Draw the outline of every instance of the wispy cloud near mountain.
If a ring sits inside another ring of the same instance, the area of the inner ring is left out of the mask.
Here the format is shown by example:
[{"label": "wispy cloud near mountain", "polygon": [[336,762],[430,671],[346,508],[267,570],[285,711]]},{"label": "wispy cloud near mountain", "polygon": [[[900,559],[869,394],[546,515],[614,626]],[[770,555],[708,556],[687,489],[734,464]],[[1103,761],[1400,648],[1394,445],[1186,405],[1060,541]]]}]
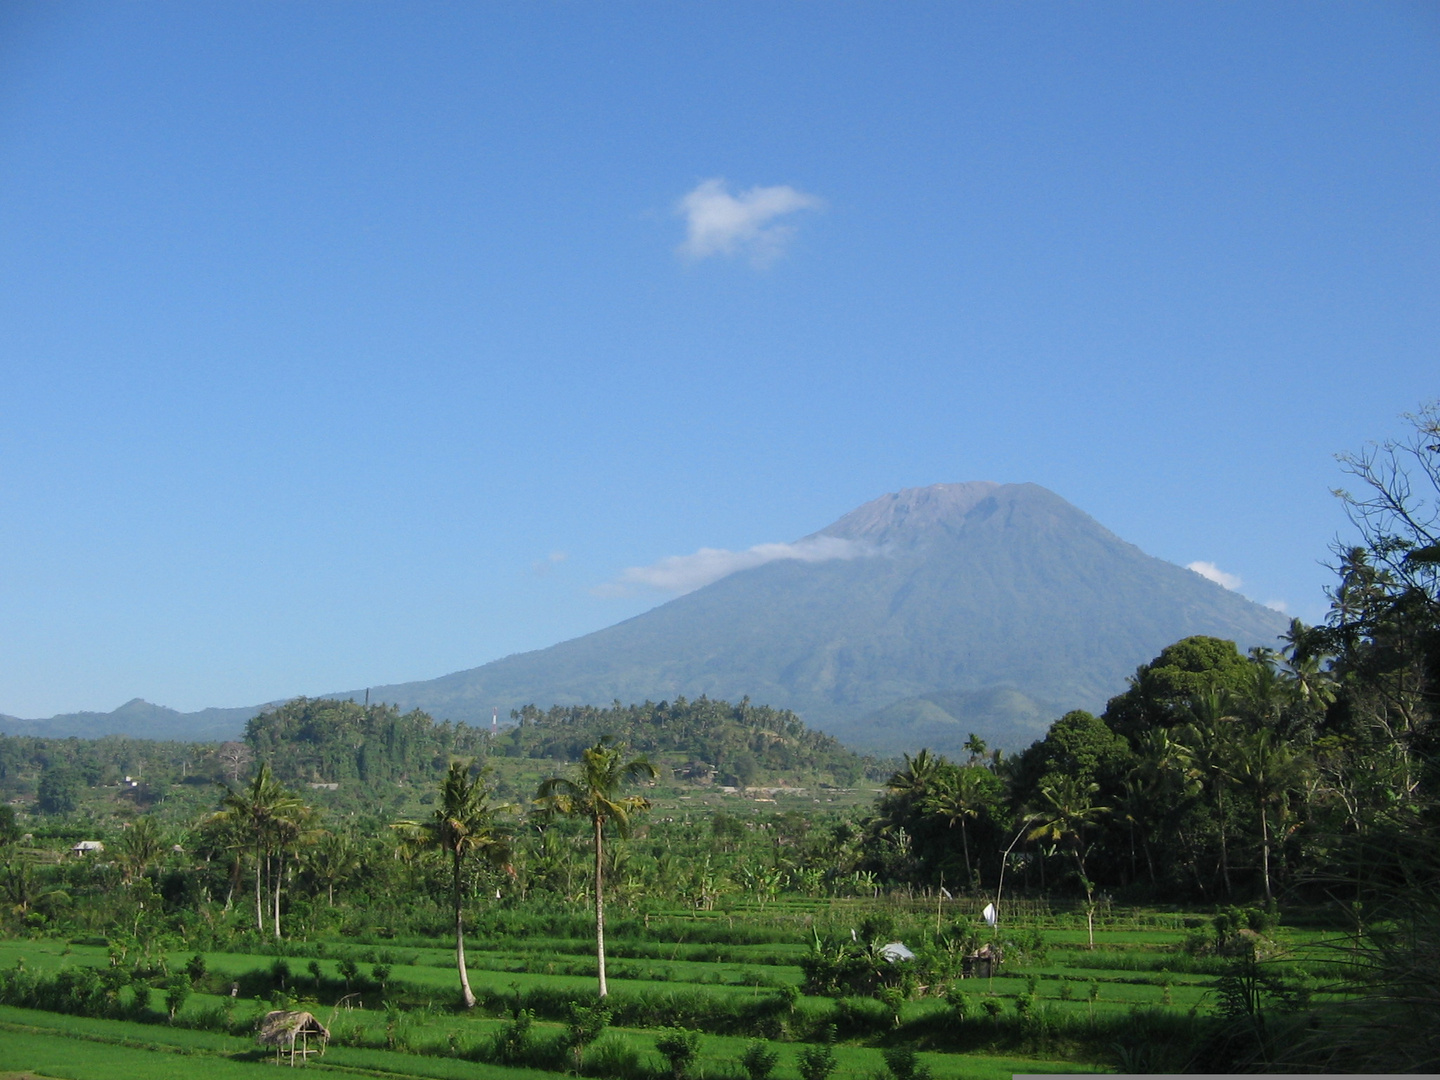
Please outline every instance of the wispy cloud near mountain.
[{"label": "wispy cloud near mountain", "polygon": [[1195,561],[1187,564],[1186,568],[1217,584],[1231,591],[1238,591],[1243,583],[1239,576],[1223,571],[1212,562],[1206,561]]},{"label": "wispy cloud near mountain", "polygon": [[736,572],[779,560],[814,562],[856,558],[877,554],[879,549],[872,544],[830,536],[815,536],[792,543],[765,543],[740,551],[703,547],[693,554],[666,557],[648,566],[627,568],[615,580],[595,588],[595,594],[605,596],[628,596],[642,590],[654,590],[679,594],[691,591]]}]

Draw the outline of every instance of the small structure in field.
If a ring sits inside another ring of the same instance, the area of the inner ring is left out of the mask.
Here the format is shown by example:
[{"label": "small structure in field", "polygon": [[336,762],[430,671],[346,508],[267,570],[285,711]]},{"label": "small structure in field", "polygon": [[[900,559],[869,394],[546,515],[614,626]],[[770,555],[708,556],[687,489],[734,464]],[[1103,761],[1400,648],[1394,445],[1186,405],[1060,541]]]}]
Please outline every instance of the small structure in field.
[{"label": "small structure in field", "polygon": [[881,956],[889,963],[893,963],[911,961],[915,959],[915,954],[903,942],[895,941],[882,946],[879,951]]},{"label": "small structure in field", "polygon": [[74,854],[82,856],[86,855],[103,853],[105,849],[103,842],[96,840],[84,840],[75,844],[71,849]]},{"label": "small structure in field", "polygon": [[999,947],[987,943],[975,953],[965,956],[962,961],[962,977],[989,978],[998,973],[1001,959],[1001,951]]},{"label": "small structure in field", "polygon": [[[266,1014],[259,1023],[257,1041],[263,1046],[274,1046],[276,1051],[276,1063],[279,1064],[282,1054],[288,1051],[292,1068],[298,1053],[303,1065],[311,1054],[323,1054],[331,1034],[309,1011],[274,1010]],[[318,1049],[308,1046],[312,1037],[318,1042]]]}]

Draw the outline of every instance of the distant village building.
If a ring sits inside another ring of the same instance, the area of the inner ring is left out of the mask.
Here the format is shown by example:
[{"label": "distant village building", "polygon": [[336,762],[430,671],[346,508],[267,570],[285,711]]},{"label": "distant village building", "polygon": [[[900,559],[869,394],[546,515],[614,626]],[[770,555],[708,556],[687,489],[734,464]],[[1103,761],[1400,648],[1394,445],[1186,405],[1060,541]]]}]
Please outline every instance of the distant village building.
[{"label": "distant village building", "polygon": [[76,843],[71,849],[72,853],[79,855],[96,854],[104,852],[105,848],[103,843],[97,840],[84,840]]}]

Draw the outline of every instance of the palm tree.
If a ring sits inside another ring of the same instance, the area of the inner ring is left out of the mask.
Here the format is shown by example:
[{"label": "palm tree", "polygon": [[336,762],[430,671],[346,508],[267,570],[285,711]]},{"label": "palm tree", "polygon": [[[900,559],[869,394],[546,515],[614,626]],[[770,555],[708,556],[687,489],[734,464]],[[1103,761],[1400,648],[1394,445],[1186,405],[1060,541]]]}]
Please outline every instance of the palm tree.
[{"label": "palm tree", "polygon": [[[271,773],[268,763],[263,763],[248,788],[239,790],[228,788],[220,810],[212,817],[215,821],[234,825],[248,844],[252,844],[255,856],[255,889],[257,928],[263,934],[265,921],[263,879],[266,873],[271,872],[274,853],[309,815],[310,809],[297,797],[281,786]],[[273,871],[275,919],[275,936],[280,938],[279,909],[280,874]]]},{"label": "palm tree", "polygon": [[1040,792],[1044,805],[1040,808],[1038,822],[1028,834],[1028,840],[1043,839],[1056,843],[1068,838],[1087,899],[1087,920],[1090,925],[1089,945],[1093,948],[1093,885],[1086,873],[1085,861],[1088,848],[1084,839],[1084,827],[1110,811],[1108,807],[1093,805],[1092,798],[1100,789],[1098,782],[1085,784],[1070,775],[1062,775],[1043,787]]},{"label": "palm tree", "polygon": [[1272,901],[1271,856],[1273,837],[1270,825],[1270,808],[1275,807],[1278,814],[1278,824],[1282,824],[1289,807],[1289,794],[1304,780],[1305,768],[1302,759],[1281,740],[1275,738],[1269,730],[1262,728],[1239,741],[1235,751],[1235,778],[1241,786],[1253,794],[1258,805],[1261,840],[1263,885],[1266,902]]},{"label": "palm tree", "polygon": [[141,816],[123,833],[117,848],[126,883],[144,874],[149,865],[161,857],[164,850],[164,840],[154,818],[149,816]]},{"label": "palm tree", "polygon": [[909,795],[917,799],[924,797],[939,774],[942,759],[931,754],[927,747],[919,751],[913,759],[908,753],[903,755],[905,767],[892,775],[886,783],[886,787],[892,792],[898,795]]},{"label": "palm tree", "polygon": [[962,768],[945,770],[937,775],[923,803],[925,810],[946,820],[949,827],[960,824],[966,872],[966,888],[979,886],[973,874],[968,848],[968,837],[965,825],[967,819],[977,818],[984,804],[984,786],[980,773],[985,771],[973,765]]},{"label": "palm tree", "polygon": [[623,748],[604,739],[583,752],[578,775],[574,780],[559,776],[542,781],[535,800],[551,812],[588,818],[593,828],[594,844],[594,880],[597,960],[600,999],[608,995],[605,966],[603,884],[603,835],[605,826],[610,823],[621,836],[627,834],[632,816],[650,808],[650,802],[642,796],[622,796],[620,792],[625,784],[639,780],[655,780],[658,772],[644,757],[623,761]]},{"label": "palm tree", "polygon": [[324,885],[327,893],[328,906],[334,907],[333,893],[336,885],[342,883],[358,870],[361,862],[360,853],[348,835],[337,832],[325,832],[320,835],[317,842],[310,848],[306,856],[306,862],[309,873],[313,880]]},{"label": "palm tree", "polygon": [[1238,719],[1233,712],[1230,696],[1220,691],[1209,691],[1196,696],[1185,706],[1190,720],[1183,733],[1192,750],[1195,767],[1209,787],[1214,799],[1220,849],[1220,868],[1227,897],[1233,894],[1228,854],[1228,834],[1226,796],[1231,780],[1230,772],[1234,737],[1231,731]]},{"label": "palm tree", "polygon": [[473,1008],[476,999],[469,985],[465,959],[463,921],[464,867],[469,857],[478,856],[495,866],[509,866],[512,850],[510,834],[495,821],[497,813],[514,809],[511,805],[491,805],[486,772],[472,774],[472,761],[453,761],[441,785],[439,803],[429,820],[401,822],[391,826],[402,833],[404,847],[411,853],[433,851],[449,856],[452,870],[452,896],[456,936],[456,960],[465,1008]]}]

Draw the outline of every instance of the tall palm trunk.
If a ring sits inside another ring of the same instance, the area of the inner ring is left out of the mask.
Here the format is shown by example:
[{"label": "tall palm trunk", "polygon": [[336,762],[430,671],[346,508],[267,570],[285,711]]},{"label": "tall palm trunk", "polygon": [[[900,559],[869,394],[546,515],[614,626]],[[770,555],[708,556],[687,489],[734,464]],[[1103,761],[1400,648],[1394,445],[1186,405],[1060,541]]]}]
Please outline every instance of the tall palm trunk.
[{"label": "tall palm trunk", "polygon": [[964,819],[960,821],[962,832],[962,846],[964,855],[966,870],[966,889],[978,887],[972,872],[971,863],[968,848],[968,837],[966,831]]},{"label": "tall palm trunk", "polygon": [[282,849],[276,856],[276,862],[273,880],[273,923],[274,935],[278,942],[281,938],[280,905],[281,888],[284,869],[284,854]]},{"label": "tall palm trunk", "polygon": [[1260,806],[1260,817],[1262,832],[1262,860],[1264,891],[1265,898],[1267,905],[1273,900],[1270,870],[1270,851],[1271,847],[1267,816],[1263,800]]},{"label": "tall palm trunk", "polygon": [[468,981],[464,948],[461,878],[461,857],[457,852],[453,857],[453,878],[452,895],[454,907],[456,935],[456,959],[462,990],[462,999],[466,1008],[474,1008],[476,1000]]},{"label": "tall palm trunk", "polygon": [[597,815],[594,819],[595,839],[595,892],[596,932],[599,998],[603,1000],[608,994],[606,975],[604,937],[603,872],[603,854],[602,849],[603,819]]},{"label": "tall palm trunk", "polygon": [[257,921],[257,932],[264,933],[264,907],[262,889],[263,865],[265,861],[262,846],[257,843],[255,877],[255,898]]},{"label": "tall palm trunk", "polygon": [[[1220,862],[1226,897],[1233,896],[1233,890],[1228,859],[1228,850],[1227,833],[1225,817],[1225,803],[1223,795],[1223,787],[1217,786],[1216,792],[1217,812],[1220,846]],[[1217,780],[1217,784],[1222,784],[1223,780]]]}]

